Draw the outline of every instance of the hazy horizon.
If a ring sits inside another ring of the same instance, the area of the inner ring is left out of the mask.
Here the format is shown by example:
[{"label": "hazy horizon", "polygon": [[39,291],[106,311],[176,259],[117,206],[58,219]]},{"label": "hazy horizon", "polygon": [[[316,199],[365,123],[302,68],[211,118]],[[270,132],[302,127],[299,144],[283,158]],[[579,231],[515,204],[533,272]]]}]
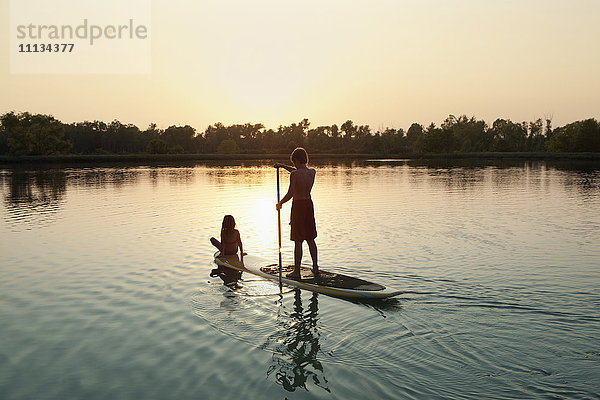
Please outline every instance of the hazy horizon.
[{"label": "hazy horizon", "polygon": [[[589,0],[570,2],[552,0],[485,2],[472,0],[454,1],[405,1],[305,2],[296,5],[272,1],[191,2],[155,0],[152,4],[151,44],[152,60],[151,74],[10,75],[8,49],[1,60],[0,85],[4,88],[0,101],[0,113],[11,111],[51,114],[66,123],[88,120],[119,121],[144,128],[154,122],[160,127],[188,124],[200,131],[215,123],[263,123],[268,129],[308,119],[312,126],[340,124],[349,119],[360,125],[370,125],[373,130],[387,127],[407,129],[413,122],[440,124],[449,114],[475,116],[491,124],[497,117],[519,122],[551,117],[554,127],[585,118],[599,118],[600,92],[600,55],[596,50],[600,33],[600,2]],[[0,9],[5,28],[0,31],[0,44],[9,49],[9,0],[0,0]]]}]

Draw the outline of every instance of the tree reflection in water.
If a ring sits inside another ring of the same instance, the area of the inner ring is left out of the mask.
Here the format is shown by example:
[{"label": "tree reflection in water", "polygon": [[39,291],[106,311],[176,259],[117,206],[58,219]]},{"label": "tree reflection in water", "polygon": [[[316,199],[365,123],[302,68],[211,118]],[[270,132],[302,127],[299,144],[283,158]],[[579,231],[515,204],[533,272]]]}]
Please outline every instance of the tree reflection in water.
[{"label": "tree reflection in water", "polygon": [[29,227],[42,225],[54,220],[54,215],[59,209],[66,196],[67,176],[64,170],[60,169],[30,171],[15,169],[2,178],[8,183],[4,201],[12,223],[19,224],[24,224]]},{"label": "tree reflection in water", "polygon": [[304,311],[301,296],[301,290],[295,290],[293,310],[290,314],[280,312],[277,318],[278,329],[267,341],[263,347],[269,347],[273,350],[272,363],[267,372],[267,376],[274,375],[277,383],[281,385],[288,391],[293,392],[299,388],[309,391],[307,384],[311,383],[329,392],[328,382],[324,374],[323,367],[317,356],[320,351],[318,321],[318,293],[312,293],[308,309]]}]

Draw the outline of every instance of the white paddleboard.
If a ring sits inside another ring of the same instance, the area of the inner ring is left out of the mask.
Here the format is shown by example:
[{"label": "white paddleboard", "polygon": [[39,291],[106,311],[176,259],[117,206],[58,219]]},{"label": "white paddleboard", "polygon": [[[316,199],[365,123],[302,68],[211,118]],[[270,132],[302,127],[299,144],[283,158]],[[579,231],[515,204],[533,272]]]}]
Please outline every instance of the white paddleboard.
[{"label": "white paddleboard", "polygon": [[[288,265],[283,267],[282,274],[282,283],[287,286],[308,290],[336,297],[363,299],[379,299],[392,297],[401,294],[402,291],[392,289],[381,285],[357,278],[321,270],[319,278],[315,278],[309,268],[301,267],[301,279],[286,278],[286,274],[292,272],[294,266]],[[260,257],[245,255],[243,265],[237,255],[227,255],[223,256],[216,252],[214,262],[219,266],[226,267],[245,272],[251,273],[272,281],[279,282],[279,271],[278,264],[274,264]]]}]

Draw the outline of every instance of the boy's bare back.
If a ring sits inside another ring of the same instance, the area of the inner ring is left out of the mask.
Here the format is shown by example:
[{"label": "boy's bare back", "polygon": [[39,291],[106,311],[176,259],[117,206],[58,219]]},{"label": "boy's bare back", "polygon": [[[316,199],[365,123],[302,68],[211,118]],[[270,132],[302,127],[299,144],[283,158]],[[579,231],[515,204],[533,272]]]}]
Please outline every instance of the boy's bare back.
[{"label": "boy's bare back", "polygon": [[290,179],[290,188],[293,192],[293,200],[311,199],[310,193],[314,183],[316,170],[307,168],[304,164],[304,167],[298,168],[291,172]]}]

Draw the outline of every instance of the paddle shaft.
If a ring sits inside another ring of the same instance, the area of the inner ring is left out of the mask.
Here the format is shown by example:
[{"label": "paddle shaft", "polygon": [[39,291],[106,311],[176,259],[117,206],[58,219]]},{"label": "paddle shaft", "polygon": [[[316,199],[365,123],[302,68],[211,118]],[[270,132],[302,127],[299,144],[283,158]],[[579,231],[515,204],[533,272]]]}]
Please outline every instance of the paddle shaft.
[{"label": "paddle shaft", "polygon": [[[279,274],[279,281],[280,293],[282,290],[282,259],[281,248],[282,244],[281,235],[281,217],[280,206],[277,210],[278,216],[278,240]],[[279,167],[277,167],[277,205],[280,201],[280,188],[279,171]]]}]

